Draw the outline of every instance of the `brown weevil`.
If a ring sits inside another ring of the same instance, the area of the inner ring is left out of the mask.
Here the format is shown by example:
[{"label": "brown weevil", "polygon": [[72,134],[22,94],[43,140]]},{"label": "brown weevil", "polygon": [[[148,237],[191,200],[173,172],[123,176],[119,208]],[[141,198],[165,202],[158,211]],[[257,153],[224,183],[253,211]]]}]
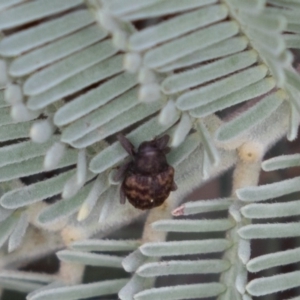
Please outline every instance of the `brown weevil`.
[{"label": "brown weevil", "polygon": [[131,158],[131,160],[123,164],[118,170],[114,179],[119,180],[123,177],[124,178],[120,189],[120,202],[124,205],[126,198],[135,207],[142,210],[150,209],[161,205],[168,197],[171,191],[178,189],[174,181],[174,168],[167,163],[166,156],[170,149],[167,145],[170,138],[167,134],[159,138],[155,138],[150,141],[145,141],[141,143],[136,151],[130,141],[123,135],[119,134],[117,137],[123,148],[127,151]]}]

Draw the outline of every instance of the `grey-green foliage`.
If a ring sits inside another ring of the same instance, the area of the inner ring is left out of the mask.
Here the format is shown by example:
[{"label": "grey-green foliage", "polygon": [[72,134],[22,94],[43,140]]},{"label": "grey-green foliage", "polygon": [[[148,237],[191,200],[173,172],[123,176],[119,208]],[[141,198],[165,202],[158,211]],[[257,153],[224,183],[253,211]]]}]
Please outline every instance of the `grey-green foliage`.
[{"label": "grey-green foliage", "polygon": [[[300,77],[292,64],[293,55],[289,48],[300,48],[299,24],[300,3],[296,0],[85,0],[46,1],[0,0],[0,88],[0,142],[0,180],[1,184],[0,213],[0,287],[29,293],[26,299],[80,299],[118,293],[121,300],[142,299],[183,299],[213,297],[230,300],[241,299],[245,300],[299,286],[299,271],[247,281],[247,273],[299,262],[299,249],[270,253],[254,258],[250,254],[251,240],[299,236],[299,222],[271,224],[251,224],[251,220],[295,216],[299,215],[299,200],[282,203],[259,203],[299,190],[299,177],[257,187],[262,157],[269,147],[286,133],[289,140],[296,140],[300,113]],[[175,178],[178,188],[162,207],[150,212],[141,240],[105,240],[100,238],[143,214],[128,204],[120,206],[113,168],[121,163],[128,156],[116,139],[116,134],[123,130],[134,146],[166,132],[171,136],[169,162],[175,169]],[[235,165],[232,198],[190,202],[177,207],[185,196],[208,179]],[[49,276],[17,271],[19,265],[63,248],[69,247],[56,253],[62,264],[57,275]],[[220,281],[155,288],[154,281],[157,276],[220,273]],[[133,273],[132,277],[81,284],[85,265],[123,269]],[[297,155],[272,158],[261,166],[267,171],[299,165]],[[228,218],[170,220],[172,210],[174,216],[197,214],[218,211],[228,211]],[[167,232],[204,232],[208,238],[198,240],[166,241]],[[214,113],[242,103],[243,107],[224,122]],[[222,253],[220,259],[186,260],[184,255]],[[18,179],[32,175],[38,179],[25,185]],[[127,251],[129,256],[107,255],[106,251]],[[60,201],[50,205],[43,201],[50,197],[61,197]],[[209,237],[212,232],[222,232],[223,238]],[[180,260],[168,260],[168,256],[179,256]]]}]

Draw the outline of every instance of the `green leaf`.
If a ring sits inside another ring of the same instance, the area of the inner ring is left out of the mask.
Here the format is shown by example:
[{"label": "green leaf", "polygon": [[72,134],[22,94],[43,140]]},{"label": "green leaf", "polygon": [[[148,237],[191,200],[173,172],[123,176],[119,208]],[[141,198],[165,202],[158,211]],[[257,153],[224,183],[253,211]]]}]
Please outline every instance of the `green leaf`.
[{"label": "green leaf", "polygon": [[137,89],[135,88],[126,92],[117,98],[111,101],[107,104],[92,112],[69,125],[62,133],[62,141],[69,143],[73,141],[81,138],[89,133],[95,129],[108,123],[116,118],[120,119],[119,115],[121,115],[128,110],[134,108],[138,105],[137,93]]},{"label": "green leaf", "polygon": [[54,116],[54,123],[58,126],[65,125],[89,113],[103,105],[104,105],[111,100],[125,92],[136,84],[136,78],[132,74],[122,73],[109,80],[102,84],[98,87],[74,99],[71,102],[67,103],[56,112]]},{"label": "green leaf", "polygon": [[165,21],[158,24],[132,34],[129,40],[129,47],[134,51],[142,51],[162,43],[171,39],[176,38],[184,34],[197,29],[208,25],[223,19],[227,16],[228,11],[225,5],[218,5],[214,6],[212,5],[189,13],[183,14]]},{"label": "green leaf", "polygon": [[27,75],[43,67],[67,56],[83,49],[103,39],[107,34],[96,25],[91,25],[75,32],[60,39],[37,49],[33,50],[28,53],[22,55],[14,60],[10,66],[9,71],[10,74],[16,77]]},{"label": "green leaf", "polygon": [[206,240],[202,240],[180,241],[158,242],[148,243],[143,244],[139,249],[144,255],[157,257],[166,256],[185,255],[206,253],[210,253],[221,252],[231,247],[231,243],[225,239],[208,239]]},{"label": "green leaf", "polygon": [[54,14],[60,13],[66,10],[68,10],[81,4],[81,0],[71,0],[62,3],[58,0],[54,0],[50,2],[46,0],[42,0],[38,2],[34,2],[26,3],[22,5],[14,7],[8,10],[3,11],[0,18],[0,29],[6,29],[17,26],[50,16]]},{"label": "green leaf", "polygon": [[117,294],[121,287],[125,285],[128,281],[128,279],[119,279],[117,280],[109,280],[100,282],[70,286],[63,287],[59,287],[48,290],[43,290],[38,293],[36,293],[28,300],[51,300],[55,299],[74,300],[87,298],[92,297],[98,297],[106,295]]},{"label": "green leaf", "polygon": [[25,282],[33,282],[45,284],[49,283],[53,281],[54,277],[53,275],[30,272],[23,271],[5,270],[4,270],[0,272],[0,278],[3,279],[10,279],[17,280]]},{"label": "green leaf", "polygon": [[186,110],[193,109],[199,106],[205,105],[219,99],[248,86],[254,83],[259,81],[265,77],[268,69],[263,65],[259,65],[245,70],[212,83],[185,93],[180,96],[179,97],[176,102],[177,107],[182,110]]},{"label": "green leaf", "polygon": [[134,274],[133,276],[127,284],[119,291],[118,295],[121,300],[130,300],[134,299],[135,294],[145,289],[150,288],[153,286],[154,282],[154,278],[144,278]]},{"label": "green leaf", "polygon": [[27,228],[29,224],[28,216],[26,212],[23,212],[18,221],[11,234],[9,238],[8,245],[8,252],[11,252],[17,249],[21,244],[26,232]]},{"label": "green leaf", "polygon": [[172,2],[166,1],[159,1],[149,6],[144,7],[123,16],[122,19],[127,20],[139,20],[139,19],[155,17],[181,12],[210,4],[218,2],[215,0],[191,0],[187,1],[177,0],[173,0]]},{"label": "green leaf", "polygon": [[183,57],[173,62],[163,66],[157,69],[157,71],[162,72],[166,72],[181,68],[186,67],[212,59],[216,59],[232,54],[237,53],[243,50],[247,47],[248,41],[243,37],[234,37],[226,39],[225,40],[194,52]]},{"label": "green leaf", "polygon": [[140,245],[140,241],[138,240],[81,240],[83,241],[78,241],[74,242],[71,244],[71,248],[78,251],[103,251],[103,252],[107,251],[111,252],[120,251],[129,251],[134,250]]},{"label": "green leaf", "polygon": [[208,212],[217,211],[227,210],[234,200],[234,198],[223,198],[221,199],[199,200],[194,201],[185,203],[176,209],[176,213],[173,212],[173,215],[191,215],[195,214]]},{"label": "green leaf", "polygon": [[286,217],[300,215],[300,200],[296,200],[298,201],[292,201],[279,203],[263,204],[262,203],[258,204],[250,204],[245,206],[241,208],[242,215],[243,214],[246,218],[257,219],[261,218],[262,219],[273,218]]},{"label": "green leaf", "polygon": [[227,141],[236,137],[248,131],[255,126],[271,115],[282,103],[285,97],[283,93],[278,92],[267,96],[261,100],[254,106],[247,110],[247,111],[221,126],[216,133],[216,138],[220,141]]},{"label": "green leaf", "polygon": [[[109,136],[118,132],[146,118],[159,110],[162,106],[161,102],[157,101],[152,103],[141,103],[127,110],[110,121],[95,129],[90,132],[81,138],[77,140],[71,142],[72,147],[81,148],[89,146],[104,139]],[[178,116],[178,114],[171,124],[167,124],[170,126],[177,120]],[[97,120],[100,124],[102,122],[97,119]]]},{"label": "green leaf", "polygon": [[62,16],[62,17],[44,23],[39,26],[35,26],[25,30],[19,32],[9,36],[1,40],[0,45],[0,54],[4,56],[16,56],[22,53],[30,50],[37,47],[53,41],[68,34],[76,31],[94,22],[87,10],[80,10]]},{"label": "green leaf", "polygon": [[68,199],[63,199],[47,208],[42,211],[38,217],[39,222],[43,223],[42,224],[54,222],[55,221],[71,215],[77,211],[84,201],[87,196],[89,192],[91,187],[91,183],[88,184],[82,188],[80,190],[76,195]]},{"label": "green leaf", "polygon": [[209,133],[205,125],[200,121],[198,121],[197,126],[197,131],[200,136],[201,141],[210,164],[214,166],[218,165],[220,158],[218,151],[215,146]]},{"label": "green leaf", "polygon": [[56,254],[60,260],[65,262],[76,263],[93,266],[111,267],[116,268],[122,268],[122,264],[121,263],[123,259],[123,257],[117,256],[98,254],[67,250],[63,250],[56,253]]},{"label": "green leaf", "polygon": [[4,246],[3,245],[9,237],[10,235],[13,231],[18,221],[18,220],[17,216],[13,214],[14,215],[9,216],[7,219],[0,223],[0,247]]},{"label": "green leaf", "polygon": [[165,220],[157,221],[152,224],[153,229],[160,231],[179,232],[206,232],[223,231],[227,230],[231,228],[235,225],[233,221],[228,219],[213,219],[209,220]]},{"label": "green leaf", "polygon": [[54,136],[44,143],[40,144],[37,144],[31,141],[22,142],[7,146],[1,147],[0,150],[0,167],[2,167],[11,164],[21,162],[25,160],[39,156],[44,155],[48,149],[53,143],[59,139],[59,136]]},{"label": "green leaf", "polygon": [[[28,138],[29,136],[30,129],[34,121],[29,121],[31,122],[25,122],[14,124],[10,124],[4,125],[0,127],[0,140],[1,142],[18,139],[23,138]],[[8,114],[7,117],[9,117]]]},{"label": "green leaf", "polygon": [[190,260],[164,261],[148,263],[144,264],[137,269],[136,273],[143,277],[151,277],[171,275],[190,274],[199,274],[220,273],[224,271],[230,267],[230,262],[223,260],[212,260],[206,259],[208,260]]},{"label": "green leaf", "polygon": [[5,1],[1,1],[0,4],[0,9],[2,10],[14,5],[19,3],[23,1],[24,0],[3,0]]},{"label": "green leaf", "polygon": [[247,291],[251,294],[250,295],[256,296],[260,296],[269,294],[274,293],[279,291],[283,291],[289,289],[299,286],[300,278],[300,271],[297,271],[293,272],[287,273],[256,279],[252,280],[246,287]]},{"label": "green leaf", "polygon": [[7,107],[10,105],[5,101],[4,90],[0,90],[0,105],[1,109],[3,107]]},{"label": "green leaf", "polygon": [[142,254],[140,250],[138,249],[136,249],[136,250],[129,254],[129,255],[125,257],[122,263],[124,269],[128,272],[134,272],[143,264],[148,261],[152,261],[149,258]]},{"label": "green leaf", "polygon": [[143,0],[143,2],[137,2],[134,0],[127,0],[125,5],[124,1],[120,0],[103,0],[104,4],[112,11],[114,15],[119,15],[129,13],[129,12],[139,10],[139,9],[147,7],[158,2],[160,2],[160,0]]},{"label": "green leaf", "polygon": [[10,290],[17,291],[23,293],[28,293],[40,288],[43,286],[42,284],[33,282],[25,282],[20,280],[8,279],[1,278],[0,281],[0,286],[5,289]]},{"label": "green leaf", "polygon": [[104,40],[106,41],[99,42],[79,52],[77,52],[41,70],[36,72],[27,79],[24,84],[23,88],[26,95],[30,96],[34,96],[44,92],[58,85],[64,81],[89,68],[90,67],[95,65],[114,55],[117,51],[109,40]]},{"label": "green leaf", "polygon": [[241,237],[245,239],[259,239],[278,238],[282,238],[295,237],[300,236],[299,226],[300,224],[299,222],[289,222],[291,223],[261,224],[257,224],[247,225],[239,229],[238,232]]},{"label": "green leaf", "polygon": [[180,285],[167,287],[155,288],[143,291],[135,295],[134,300],[142,300],[163,299],[167,300],[192,299],[196,298],[200,299],[208,297],[218,296],[226,290],[226,288],[223,284],[217,283],[206,283],[202,284],[194,284]]},{"label": "green leaf", "polygon": [[107,78],[121,72],[122,70],[122,55],[117,55],[107,59],[95,65],[90,67],[83,71],[65,80],[58,85],[53,87],[42,93],[35,96],[30,97],[27,104],[28,108],[34,110],[44,108],[48,105],[53,103],[59,100],[64,97],[74,93],[92,84]]},{"label": "green leaf", "polygon": [[280,169],[288,168],[293,167],[300,166],[300,154],[294,154],[292,155],[283,155],[279,156],[263,161],[262,166],[263,170],[266,171],[272,171]]},{"label": "green leaf", "polygon": [[250,66],[255,63],[258,57],[256,52],[254,50],[246,51],[231,55],[200,67],[189,70],[168,76],[162,83],[161,86],[162,89],[165,94],[172,94],[183,91],[192,87],[198,86],[202,84],[222,77]]},{"label": "green leaf", "polygon": [[5,125],[16,123],[12,118],[10,115],[11,108],[9,107],[3,107],[2,109],[1,107],[0,114],[0,126]]},{"label": "green leaf", "polygon": [[197,134],[191,134],[186,137],[186,138],[183,143],[182,143],[177,147],[173,149],[172,150],[167,156],[167,159],[169,163],[173,166],[177,166],[187,158],[188,158],[191,153],[195,151],[195,150],[199,144],[199,138]]},{"label": "green leaf", "polygon": [[286,250],[259,256],[252,259],[247,263],[247,270],[250,272],[258,272],[262,270],[268,269],[273,267],[286,265],[298,262],[300,261],[300,248],[295,248],[297,249]]},{"label": "green leaf", "polygon": [[144,57],[144,61],[145,65],[151,68],[157,68],[174,61],[194,52],[195,51],[204,48],[222,41],[234,35],[238,32],[238,25],[234,22],[223,22],[223,23],[210,26],[176,39],[176,40],[166,43],[148,51],[146,53]]},{"label": "green leaf", "polygon": [[[6,181],[36,174],[44,172],[44,156],[39,156],[24,161],[11,164],[5,166],[0,168],[0,182]],[[63,167],[74,165],[76,164],[77,156],[76,150],[67,149],[65,154],[58,164],[54,169],[59,169]]]},{"label": "green leaf", "polygon": [[74,171],[68,171],[50,179],[44,180],[19,189],[13,190],[5,194],[1,197],[0,201],[3,207],[6,207],[12,209],[26,206],[30,204],[35,203],[47,198],[58,194],[62,192],[64,185],[69,178],[74,174]]},{"label": "green leaf", "polygon": [[297,137],[298,133],[299,115],[297,109],[291,101],[290,104],[290,112],[289,123],[289,127],[288,131],[287,138],[289,141],[294,141]]},{"label": "green leaf", "polygon": [[212,102],[191,110],[190,113],[193,117],[198,117],[198,118],[207,116],[210,114],[232,106],[238,104],[247,100],[261,96],[265,94],[275,87],[276,81],[272,78],[268,77],[259,81],[258,82],[245,87],[241,89],[226,96],[220,98]]},{"label": "green leaf", "polygon": [[247,202],[261,201],[270,199],[278,197],[295,192],[300,191],[300,177],[296,177],[292,179],[283,180],[279,182],[264,185],[256,187],[247,187],[237,190],[236,193],[240,200]]},{"label": "green leaf", "polygon": [[8,218],[14,211],[12,210],[8,210],[0,206],[0,222],[1,222]]},{"label": "green leaf", "polygon": [[245,23],[250,27],[263,32],[272,35],[270,34],[280,33],[285,30],[287,25],[287,19],[283,16],[284,12],[280,12],[280,16],[279,14],[270,14],[270,15],[263,13],[256,16],[254,15],[250,15],[246,13],[241,13],[241,18],[242,18],[244,23]]}]

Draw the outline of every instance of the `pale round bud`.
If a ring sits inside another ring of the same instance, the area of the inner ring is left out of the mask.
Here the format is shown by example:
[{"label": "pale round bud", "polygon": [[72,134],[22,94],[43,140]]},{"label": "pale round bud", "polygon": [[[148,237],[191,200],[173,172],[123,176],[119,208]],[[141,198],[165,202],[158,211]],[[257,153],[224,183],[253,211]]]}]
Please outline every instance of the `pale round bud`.
[{"label": "pale round bud", "polygon": [[87,176],[87,164],[86,153],[84,149],[79,151],[77,161],[77,182],[79,185],[83,185],[85,183]]},{"label": "pale round bud", "polygon": [[44,168],[45,170],[49,170],[53,169],[57,167],[65,152],[65,144],[64,144],[57,142],[56,141],[47,151],[44,160]]},{"label": "pale round bud", "polygon": [[22,122],[32,120],[36,118],[39,114],[39,112],[27,110],[29,109],[22,103],[16,103],[18,104],[14,104],[11,109],[11,116],[15,122]]},{"label": "pale round bud", "polygon": [[250,240],[247,240],[240,238],[238,244],[238,256],[241,260],[244,265],[246,265],[249,260],[250,260],[251,252]]},{"label": "pale round bud", "polygon": [[62,194],[62,198],[65,199],[71,198],[71,197],[75,196],[83,185],[84,184],[78,184],[77,179],[76,173],[75,175],[70,178],[65,184],[63,188]]},{"label": "pale round bud", "polygon": [[118,30],[114,32],[112,38],[112,42],[115,47],[122,50],[126,50],[127,48],[127,34],[125,32]]},{"label": "pale round bud", "polygon": [[173,121],[177,116],[177,110],[175,104],[173,100],[169,100],[167,104],[164,108],[161,109],[159,116],[159,120],[160,124],[165,125],[167,125],[173,122]]},{"label": "pale round bud", "polygon": [[20,86],[16,84],[8,84],[5,90],[4,94],[4,98],[6,102],[13,105],[19,103],[23,101],[23,94]]},{"label": "pale round bud", "polygon": [[138,79],[139,83],[144,84],[150,83],[154,83],[156,82],[156,78],[155,73],[151,70],[147,69],[149,68],[141,67],[138,75]]},{"label": "pale round bud", "polygon": [[246,290],[247,278],[247,271],[245,267],[244,268],[240,267],[238,272],[236,276],[235,285],[235,286],[237,290],[240,294],[244,294]]},{"label": "pale round bud", "polygon": [[242,216],[241,218],[240,207],[238,205],[234,204],[232,204],[229,208],[229,210],[228,211],[231,216],[237,223],[241,222]]},{"label": "pale round bud", "polygon": [[131,52],[124,55],[124,57],[123,66],[126,71],[130,73],[136,73],[139,69],[141,65],[142,59],[140,55],[141,54]]},{"label": "pale round bud", "polygon": [[187,135],[190,131],[192,127],[192,123],[190,118],[188,114],[186,113],[185,112],[182,116],[180,121],[176,128],[172,138],[171,147],[176,147],[180,145],[185,139]]},{"label": "pale round bud", "polygon": [[30,136],[32,140],[33,141],[37,143],[43,143],[45,142],[52,136],[53,132],[53,127],[52,123],[48,120],[41,120],[36,122],[32,125],[32,126],[30,130]]},{"label": "pale round bud", "polygon": [[108,10],[103,9],[98,11],[95,16],[97,21],[98,21],[103,28],[108,31],[111,32],[117,31],[119,29],[119,25],[115,18],[112,16]]},{"label": "pale round bud", "polygon": [[153,102],[159,100],[161,97],[160,88],[159,84],[155,83],[148,83],[150,84],[145,84],[141,85],[138,93],[138,97],[140,101],[145,102]]},{"label": "pale round bud", "polygon": [[84,201],[78,213],[77,219],[78,221],[82,221],[88,217],[92,211],[96,204],[98,199],[102,192],[106,188],[103,184],[101,175],[100,177],[99,175],[98,177],[94,182],[92,187],[88,195]]}]

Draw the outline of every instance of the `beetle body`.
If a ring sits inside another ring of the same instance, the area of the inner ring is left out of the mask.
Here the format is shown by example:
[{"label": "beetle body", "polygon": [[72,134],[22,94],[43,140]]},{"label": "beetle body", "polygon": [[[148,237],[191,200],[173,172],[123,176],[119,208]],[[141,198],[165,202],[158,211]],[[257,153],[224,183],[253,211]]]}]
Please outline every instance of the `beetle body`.
[{"label": "beetle body", "polygon": [[120,168],[120,173],[116,175],[119,177],[124,176],[120,191],[120,195],[121,203],[125,203],[125,198],[135,207],[142,210],[149,209],[159,206],[167,199],[171,191],[176,190],[176,185],[174,182],[174,168],[167,163],[166,154],[169,150],[167,144],[169,140],[169,136],[164,136],[160,138],[144,142],[140,145],[136,153],[133,146],[124,136],[119,135],[118,138],[124,148],[131,156],[131,161]]}]

